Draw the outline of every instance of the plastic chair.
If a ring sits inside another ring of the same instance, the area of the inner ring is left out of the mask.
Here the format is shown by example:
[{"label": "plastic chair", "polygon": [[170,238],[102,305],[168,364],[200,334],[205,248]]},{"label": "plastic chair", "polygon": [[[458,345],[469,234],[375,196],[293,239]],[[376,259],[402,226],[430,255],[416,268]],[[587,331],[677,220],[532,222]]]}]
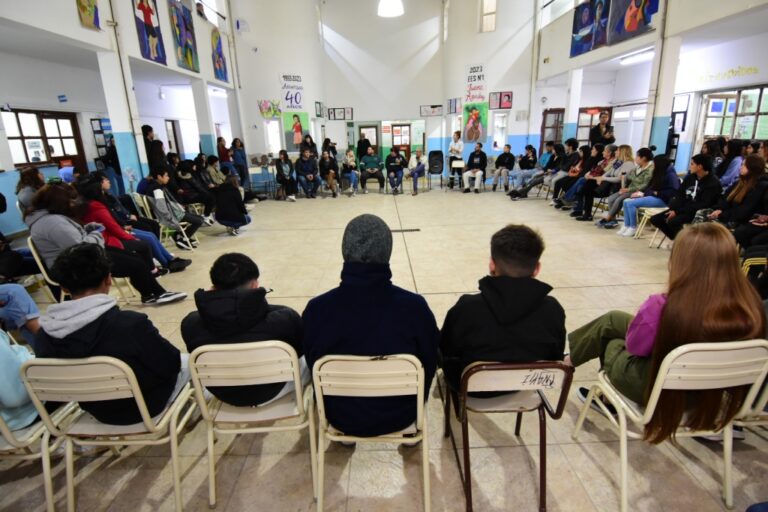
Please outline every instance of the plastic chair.
[{"label": "plastic chair", "polygon": [[251,181],[251,190],[258,193],[260,188],[262,189],[263,193],[269,197],[274,197],[276,190],[276,182],[273,165],[262,164],[257,173],[250,173]]},{"label": "plastic chair", "polygon": [[[493,413],[517,413],[515,431],[516,436],[520,435],[522,416],[524,412],[538,411],[539,420],[540,452],[540,511],[546,511],[546,413],[553,419],[559,419],[563,414],[572,380],[574,368],[561,362],[537,362],[525,364],[513,364],[494,362],[476,362],[466,367],[462,373],[459,391],[451,390],[446,380],[444,437],[452,436],[450,421],[452,401],[458,419],[462,425],[462,432],[464,463],[463,479],[467,512],[473,511],[472,502],[471,471],[468,419],[468,412],[488,414]],[[508,394],[490,398],[477,398],[468,395],[476,392],[510,392]],[[560,390],[556,408],[552,407],[544,392]],[[459,458],[456,452],[457,463]]]},{"label": "plastic chair", "polygon": [[[68,512],[74,512],[75,508],[73,445],[88,446],[107,446],[116,451],[117,447],[129,445],[148,446],[166,444],[170,446],[174,486],[175,506],[178,512],[182,511],[181,484],[181,473],[178,452],[178,436],[194,412],[195,404],[191,385],[180,377],[177,385],[178,393],[174,395],[164,411],[154,418],[150,416],[139,385],[133,372],[127,364],[113,357],[98,356],[84,359],[33,359],[25,362],[20,370],[23,381],[31,399],[50,434],[64,439],[65,451]],[[85,402],[111,400],[134,399],[142,418],[142,423],[130,425],[111,425],[102,423],[78,407],[72,416],[72,420],[61,426],[53,421],[43,405],[43,401],[74,402]],[[50,464],[47,453],[43,453],[43,464]]]},{"label": "plastic chair", "polygon": [[[291,346],[281,341],[265,341],[259,342],[200,346],[191,353],[189,366],[196,399],[206,425],[207,437],[207,452],[209,468],[209,503],[212,508],[216,503],[214,434],[239,434],[293,431],[308,429],[310,440],[310,467],[313,479],[313,496],[317,496],[316,451],[316,436],[314,416],[314,404],[310,387],[303,389],[297,354]],[[295,392],[270,403],[256,407],[239,407],[227,404],[215,397],[205,398],[206,388],[220,386],[244,386],[293,382],[295,386]],[[278,420],[295,419],[295,423],[288,425],[264,425]]]},{"label": "plastic chair", "polygon": [[[197,236],[188,237],[186,233],[186,229],[190,224],[186,222],[181,222],[174,219],[175,223],[171,225],[167,222],[159,215],[155,211],[156,206],[153,199],[148,196],[137,194],[139,199],[144,206],[148,218],[155,220],[160,224],[161,231],[160,242],[166,244],[176,233],[180,233],[189,248],[193,251],[194,249],[193,241],[199,244]],[[162,193],[159,189],[157,192]]]},{"label": "plastic chair", "polygon": [[[649,423],[655,411],[662,390],[683,390],[687,391],[721,389],[737,386],[750,386],[743,406],[735,418],[748,418],[768,374],[768,340],[757,339],[747,341],[687,344],[674,349],[663,359],[645,408],[631,401],[619,393],[602,370],[598,375],[598,382],[591,387],[580,414],[572,437],[576,439],[593,401],[601,408],[613,426],[618,430],[620,439],[621,489],[621,512],[628,512],[628,466],[627,443],[628,437],[642,438],[641,434],[629,431],[627,427],[627,420],[642,428]],[[733,437],[733,420],[723,428],[724,489],[723,494],[727,508],[733,508],[732,467]],[[716,434],[712,431],[695,431],[679,427],[675,435],[680,438]],[[608,400],[617,411],[618,420],[608,411],[600,396]]]},{"label": "plastic chair", "polygon": [[[317,511],[323,510],[325,440],[347,442],[388,442],[400,444],[412,444],[422,441],[422,458],[424,486],[424,510],[430,512],[429,458],[427,428],[427,416],[424,406],[425,381],[423,368],[420,362],[415,356],[406,354],[373,357],[338,355],[330,355],[322,358],[315,363],[313,371],[314,389],[316,396],[319,424]],[[324,402],[326,396],[363,397],[411,396],[415,396],[417,405],[415,422],[405,430],[375,437],[361,437],[346,435],[330,425],[326,417]]]}]

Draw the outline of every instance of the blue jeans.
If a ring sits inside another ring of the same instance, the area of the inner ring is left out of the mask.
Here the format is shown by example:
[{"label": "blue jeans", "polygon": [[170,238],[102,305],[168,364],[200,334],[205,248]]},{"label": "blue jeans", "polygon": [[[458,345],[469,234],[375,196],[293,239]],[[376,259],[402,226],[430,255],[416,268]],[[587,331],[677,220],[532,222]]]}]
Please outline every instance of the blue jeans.
[{"label": "blue jeans", "polygon": [[306,196],[309,197],[317,193],[320,185],[320,177],[317,175],[313,175],[313,181],[308,180],[306,176],[298,175],[298,182],[301,187],[304,191]]},{"label": "blue jeans", "polygon": [[568,189],[564,195],[564,199],[568,202],[573,202],[577,200],[577,195],[582,189],[586,180],[584,177],[581,177]]},{"label": "blue jeans", "polygon": [[666,203],[658,197],[650,196],[641,197],[633,199],[629,198],[624,200],[623,204],[624,216],[624,224],[626,227],[637,228],[637,209],[643,207],[666,207]]},{"label": "blue jeans", "polygon": [[423,168],[418,170],[415,169],[410,171],[410,177],[412,178],[413,182],[413,189],[414,191],[418,191],[418,182],[419,178],[425,175],[425,171]]},{"label": "blue jeans", "polygon": [[0,287],[0,320],[2,320],[7,330],[19,330],[27,343],[29,343],[34,349],[34,342],[35,336],[25,326],[26,322],[40,317],[40,313],[34,301],[27,292],[21,285],[13,284],[2,284]]},{"label": "blue jeans", "polygon": [[511,179],[512,189],[518,189],[524,186],[533,176],[537,171],[536,169],[528,169],[524,170],[519,169],[508,172]]},{"label": "blue jeans", "polygon": [[249,215],[243,215],[242,221],[236,221],[225,219],[221,219],[218,217],[216,217],[216,221],[221,224],[227,227],[238,229],[243,226],[248,224],[252,221]]},{"label": "blue jeans", "polygon": [[173,257],[160,242],[154,233],[133,229],[131,232],[135,237],[147,243],[151,248],[153,257],[159,261],[163,267],[167,267],[168,263],[173,259]]},{"label": "blue jeans", "polygon": [[358,187],[359,179],[357,172],[353,171],[350,172],[342,174],[348,179],[350,183],[350,187],[355,191],[357,191]]},{"label": "blue jeans", "polygon": [[403,175],[403,170],[397,171],[388,171],[388,175],[391,188],[397,188],[402,185]]}]

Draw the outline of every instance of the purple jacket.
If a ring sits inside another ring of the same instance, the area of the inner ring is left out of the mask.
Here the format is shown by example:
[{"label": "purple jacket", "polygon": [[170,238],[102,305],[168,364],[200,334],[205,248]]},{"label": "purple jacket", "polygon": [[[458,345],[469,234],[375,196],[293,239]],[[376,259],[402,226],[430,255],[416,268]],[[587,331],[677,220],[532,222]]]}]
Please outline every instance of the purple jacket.
[{"label": "purple jacket", "polygon": [[631,322],[628,329],[626,337],[626,348],[628,352],[634,356],[641,357],[651,357],[663,310],[666,304],[667,299],[665,294],[656,294],[650,296],[640,307],[637,314]]}]

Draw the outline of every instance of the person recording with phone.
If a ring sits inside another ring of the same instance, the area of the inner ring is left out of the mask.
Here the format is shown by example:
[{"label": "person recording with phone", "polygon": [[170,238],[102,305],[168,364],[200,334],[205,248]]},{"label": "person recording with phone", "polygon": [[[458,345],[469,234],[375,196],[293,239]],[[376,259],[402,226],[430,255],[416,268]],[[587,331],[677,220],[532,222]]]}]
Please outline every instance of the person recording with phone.
[{"label": "person recording with phone", "polygon": [[614,134],[614,127],[608,124],[610,116],[609,111],[601,111],[599,118],[599,124],[591,128],[589,138],[590,146],[594,146],[597,144],[607,145],[612,144],[616,141]]}]

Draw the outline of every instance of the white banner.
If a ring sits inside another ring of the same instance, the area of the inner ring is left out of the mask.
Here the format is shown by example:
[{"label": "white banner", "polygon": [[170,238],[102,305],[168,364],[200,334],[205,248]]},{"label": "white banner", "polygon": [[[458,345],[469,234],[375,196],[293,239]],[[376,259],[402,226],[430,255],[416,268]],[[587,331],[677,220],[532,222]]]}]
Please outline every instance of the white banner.
[{"label": "white banner", "polygon": [[281,101],[283,105],[283,110],[303,110],[303,100],[304,89],[301,75],[297,74],[284,73],[279,76],[280,80],[281,94]]},{"label": "white banner", "polygon": [[487,101],[486,90],[486,77],[484,71],[484,64],[467,66],[466,77],[466,88],[464,96],[464,104],[471,103],[481,103]]}]

